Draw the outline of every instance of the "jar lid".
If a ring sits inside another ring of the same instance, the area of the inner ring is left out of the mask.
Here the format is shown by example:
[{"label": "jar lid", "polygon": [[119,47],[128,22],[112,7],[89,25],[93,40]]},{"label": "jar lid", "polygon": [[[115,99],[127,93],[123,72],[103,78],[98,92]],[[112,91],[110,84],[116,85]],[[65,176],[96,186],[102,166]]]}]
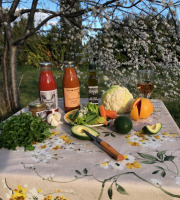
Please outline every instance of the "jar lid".
[{"label": "jar lid", "polygon": [[40,63],[40,65],[41,67],[46,66],[51,66],[51,63],[50,62],[46,62],[44,63]]},{"label": "jar lid", "polygon": [[34,108],[38,108],[45,107],[46,106],[45,102],[41,101],[34,101],[30,103],[29,102],[29,107]]}]

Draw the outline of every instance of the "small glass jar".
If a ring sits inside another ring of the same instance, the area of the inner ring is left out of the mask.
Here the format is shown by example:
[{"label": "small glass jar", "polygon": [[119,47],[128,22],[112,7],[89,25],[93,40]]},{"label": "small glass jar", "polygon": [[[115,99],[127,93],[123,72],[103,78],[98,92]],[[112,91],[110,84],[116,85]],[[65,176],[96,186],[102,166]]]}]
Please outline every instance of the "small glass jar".
[{"label": "small glass jar", "polygon": [[42,121],[45,121],[47,116],[46,110],[46,106],[45,102],[41,101],[36,101],[29,103],[29,110],[32,114],[34,116],[40,117],[44,120]]}]

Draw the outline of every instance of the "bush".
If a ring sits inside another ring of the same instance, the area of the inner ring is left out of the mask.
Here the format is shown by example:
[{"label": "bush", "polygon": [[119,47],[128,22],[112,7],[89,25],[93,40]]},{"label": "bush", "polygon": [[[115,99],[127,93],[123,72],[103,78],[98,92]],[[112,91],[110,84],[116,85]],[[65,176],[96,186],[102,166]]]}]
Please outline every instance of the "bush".
[{"label": "bush", "polygon": [[176,100],[177,101],[172,101],[164,102],[167,108],[175,121],[177,124],[179,128],[180,126],[180,101]]}]

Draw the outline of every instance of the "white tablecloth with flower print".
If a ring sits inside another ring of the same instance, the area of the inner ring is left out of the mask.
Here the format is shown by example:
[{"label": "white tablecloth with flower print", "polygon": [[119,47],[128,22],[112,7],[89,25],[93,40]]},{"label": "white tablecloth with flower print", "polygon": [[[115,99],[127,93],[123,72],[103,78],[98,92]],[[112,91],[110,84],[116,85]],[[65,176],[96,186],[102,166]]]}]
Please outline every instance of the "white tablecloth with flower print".
[{"label": "white tablecloth with flower print", "polygon": [[[110,144],[118,151],[125,156],[125,160],[121,162],[116,161],[90,141],[84,141],[74,138],[71,134],[71,125],[64,124],[51,131],[53,135],[43,143],[36,144],[35,151],[24,152],[24,148],[19,148],[15,151],[4,149],[0,149],[0,198],[4,200],[9,199],[13,200],[17,199],[22,200],[26,199],[39,200],[43,199],[50,200],[62,200],[66,199],[71,200],[104,200],[112,199],[117,200],[121,199],[126,200],[137,200],[142,199],[151,200],[155,199],[160,200],[173,200],[180,197],[180,131],[176,124],[161,100],[152,100],[154,107],[153,114],[148,119],[135,122],[133,120],[133,128],[129,134],[125,135],[121,135],[115,132],[112,122],[106,127],[96,127],[95,129],[100,132],[100,137]],[[145,135],[139,131],[146,123],[153,124],[158,122],[162,123],[162,128],[158,134],[154,135]],[[63,114],[63,100],[59,98],[59,104],[60,110]],[[87,99],[81,99],[81,103],[87,103]],[[20,112],[27,112],[29,108],[24,108]]]}]

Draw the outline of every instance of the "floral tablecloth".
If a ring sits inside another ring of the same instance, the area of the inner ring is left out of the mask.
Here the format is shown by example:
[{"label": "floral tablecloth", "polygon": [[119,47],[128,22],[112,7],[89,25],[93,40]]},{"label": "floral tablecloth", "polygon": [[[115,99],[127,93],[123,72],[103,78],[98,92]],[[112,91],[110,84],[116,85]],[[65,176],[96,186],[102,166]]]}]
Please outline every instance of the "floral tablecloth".
[{"label": "floral tablecloth", "polygon": [[[115,132],[112,121],[107,127],[98,127],[94,128],[100,133],[100,138],[106,141],[118,151],[125,156],[125,160],[121,162],[117,162],[91,141],[85,141],[74,138],[71,133],[71,126],[65,123],[55,129],[51,130],[52,136],[43,143],[34,144],[36,147],[34,151],[24,152],[24,148],[19,148],[15,151],[4,149],[0,149],[0,199],[4,200],[9,199],[13,200],[16,199],[22,200],[26,199],[39,200],[43,199],[48,200],[101,200],[112,199],[117,200],[121,199],[126,200],[137,200],[142,199],[151,200],[155,199],[160,200],[168,200],[180,198],[180,131],[176,124],[161,100],[152,100],[154,107],[153,114],[148,119],[135,122],[133,120],[133,128],[129,134],[125,135],[121,135]],[[147,124],[153,124],[158,122],[162,123],[162,128],[158,134],[154,135],[145,135],[140,131],[143,126]],[[63,100],[59,99],[60,112],[64,115],[63,108]],[[87,99],[81,99],[81,103],[87,103]],[[27,112],[29,108],[24,108],[20,112]]]}]

